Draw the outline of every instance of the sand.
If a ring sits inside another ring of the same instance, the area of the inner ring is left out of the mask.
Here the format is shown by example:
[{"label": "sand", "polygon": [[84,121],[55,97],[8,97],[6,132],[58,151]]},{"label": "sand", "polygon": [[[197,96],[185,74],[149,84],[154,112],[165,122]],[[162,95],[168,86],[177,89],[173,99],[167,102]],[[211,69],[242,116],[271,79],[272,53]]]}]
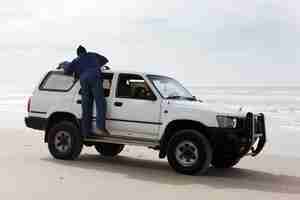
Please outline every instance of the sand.
[{"label": "sand", "polygon": [[246,157],[234,168],[227,170],[217,170],[211,167],[205,176],[189,176],[178,174],[171,169],[166,160],[159,160],[156,152],[146,148],[127,146],[121,154],[114,158],[103,158],[92,148],[85,148],[77,161],[63,161],[52,158],[47,149],[47,145],[43,143],[43,132],[35,131],[28,129],[0,129],[1,138],[0,145],[0,199],[42,199],[46,200],[61,199],[73,200],[80,199],[161,199],[274,199],[300,199],[300,158],[272,155],[268,149],[256,158]]}]

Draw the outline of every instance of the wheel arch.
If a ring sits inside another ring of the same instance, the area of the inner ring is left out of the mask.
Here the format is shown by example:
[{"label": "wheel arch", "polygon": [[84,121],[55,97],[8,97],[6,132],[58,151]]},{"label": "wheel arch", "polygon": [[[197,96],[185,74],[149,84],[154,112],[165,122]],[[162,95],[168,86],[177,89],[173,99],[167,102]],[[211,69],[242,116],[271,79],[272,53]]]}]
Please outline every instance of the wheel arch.
[{"label": "wheel arch", "polygon": [[80,127],[80,123],[78,119],[77,119],[75,115],[68,112],[55,112],[51,114],[47,120],[45,131],[45,136],[44,140],[46,144],[48,141],[48,134],[51,127],[53,127],[53,125],[58,123],[62,121],[68,121],[73,122],[79,129]]},{"label": "wheel arch", "polygon": [[202,123],[198,121],[190,120],[174,120],[170,122],[169,123],[165,129],[162,137],[160,141],[160,152],[159,156],[160,158],[164,158],[166,155],[168,144],[169,141],[174,134],[176,132],[180,130],[187,129],[192,129],[196,130],[200,132],[211,142],[211,139],[212,137],[207,130],[207,126]]}]

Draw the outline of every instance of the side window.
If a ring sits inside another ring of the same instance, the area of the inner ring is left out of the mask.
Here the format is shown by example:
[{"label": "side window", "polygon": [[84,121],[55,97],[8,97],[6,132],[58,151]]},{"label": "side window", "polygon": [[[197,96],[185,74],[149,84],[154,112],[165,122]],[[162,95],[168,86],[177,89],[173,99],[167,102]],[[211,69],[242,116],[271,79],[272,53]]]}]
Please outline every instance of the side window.
[{"label": "side window", "polygon": [[104,78],[103,76],[103,81],[104,95],[105,97],[109,97],[110,95],[112,84],[113,74],[110,74],[107,73],[103,74]]},{"label": "side window", "polygon": [[50,72],[45,78],[42,82],[39,88],[40,90],[57,91],[67,91],[72,88],[73,84],[74,86],[75,81],[73,76],[66,75],[62,73],[58,72]]},{"label": "side window", "polygon": [[123,98],[141,99],[148,100],[156,100],[155,96],[145,81],[142,77],[138,75],[128,74],[120,74],[119,77],[117,86],[116,97]]}]

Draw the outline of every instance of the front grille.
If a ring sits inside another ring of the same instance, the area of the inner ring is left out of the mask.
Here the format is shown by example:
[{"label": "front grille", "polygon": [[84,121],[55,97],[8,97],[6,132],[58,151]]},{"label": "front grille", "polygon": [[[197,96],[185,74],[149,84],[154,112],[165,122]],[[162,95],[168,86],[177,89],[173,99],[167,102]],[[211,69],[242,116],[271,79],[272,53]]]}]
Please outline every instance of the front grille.
[{"label": "front grille", "polygon": [[237,118],[237,121],[236,128],[245,128],[246,126],[246,118]]},{"label": "front grille", "polygon": [[[255,129],[255,133],[263,133],[264,129],[263,125],[264,121],[263,117],[260,115],[254,115],[254,120],[255,126],[254,124]],[[247,118],[238,118],[237,120],[237,124],[236,128],[245,128],[249,127],[249,125],[247,121]]]}]

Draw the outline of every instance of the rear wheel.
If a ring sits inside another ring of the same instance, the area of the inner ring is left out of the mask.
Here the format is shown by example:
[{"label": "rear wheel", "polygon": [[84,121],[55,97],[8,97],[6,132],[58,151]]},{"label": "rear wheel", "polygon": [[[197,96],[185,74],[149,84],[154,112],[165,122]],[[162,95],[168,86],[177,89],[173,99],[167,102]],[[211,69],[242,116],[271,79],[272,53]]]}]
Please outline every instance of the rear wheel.
[{"label": "rear wheel", "polygon": [[52,156],[58,159],[70,160],[75,159],[80,155],[83,146],[82,141],[81,135],[80,135],[78,127],[73,123],[68,121],[63,121],[54,126],[49,130],[48,141],[48,148]]},{"label": "rear wheel", "polygon": [[169,143],[167,153],[168,161],[172,168],[176,171],[180,173],[191,175],[197,173],[205,173],[209,167],[212,157],[212,149],[210,144],[207,138],[202,134],[196,130],[180,130],[172,137]]},{"label": "rear wheel", "polygon": [[119,154],[123,150],[125,145],[121,144],[104,143],[100,143],[100,144],[95,145],[95,149],[102,155],[104,156],[113,157]]}]

